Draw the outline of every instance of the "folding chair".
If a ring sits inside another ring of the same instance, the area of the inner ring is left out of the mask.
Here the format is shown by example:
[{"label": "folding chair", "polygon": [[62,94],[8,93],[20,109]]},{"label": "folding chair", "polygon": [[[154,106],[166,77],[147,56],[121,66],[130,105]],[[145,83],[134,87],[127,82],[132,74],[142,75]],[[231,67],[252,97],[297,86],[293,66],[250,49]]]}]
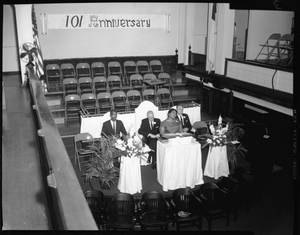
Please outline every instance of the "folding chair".
[{"label": "folding chair", "polygon": [[[93,145],[94,143],[93,137],[91,134],[87,133],[82,133],[75,135],[74,139],[75,153],[75,163],[76,165],[78,161],[79,169],[81,172],[81,164],[84,162],[89,162],[89,158],[92,157],[93,151],[88,149],[87,147],[84,147],[84,145],[88,146],[89,145]],[[82,161],[80,161],[80,159],[85,159]]]},{"label": "folding chair", "polygon": [[124,69],[124,74],[127,81],[129,81],[130,76],[134,74],[137,74],[137,70],[136,63],[133,61],[125,61],[123,65]]},{"label": "folding chair", "polygon": [[93,62],[91,66],[92,74],[92,76],[93,78],[97,76],[102,76],[106,77],[107,75],[106,76],[106,71],[104,63],[100,62]]},{"label": "folding chair", "polygon": [[116,91],[122,91],[122,83],[120,77],[116,75],[112,75],[107,78],[108,86],[111,92]]},{"label": "folding chair", "polygon": [[93,93],[93,80],[89,77],[80,77],[78,81],[80,94]]},{"label": "folding chair", "polygon": [[78,84],[76,79],[74,78],[67,78],[63,80],[63,93],[65,98],[66,96],[72,94],[76,94],[77,96],[78,92]]},{"label": "folding chair", "polygon": [[164,72],[163,67],[161,61],[157,60],[151,60],[150,63],[150,68],[151,72],[157,76],[159,73],[163,73]]},{"label": "folding chair", "polygon": [[107,92],[108,88],[108,86],[107,79],[105,77],[101,76],[97,76],[93,78],[94,92],[96,95],[100,93],[101,92]]},{"label": "folding chair", "polygon": [[130,85],[132,89],[142,91],[143,89],[143,77],[139,74],[134,74],[130,76]]},{"label": "folding chair", "polygon": [[171,87],[172,83],[170,75],[167,73],[159,73],[158,75],[158,79],[162,81],[163,81],[167,82],[165,83],[168,87],[168,88],[171,92]]},{"label": "folding chair", "polygon": [[55,64],[48,64],[46,67],[46,79],[48,90],[51,92],[55,91],[59,91],[62,90],[61,73],[61,71],[59,65]]},{"label": "folding chair", "polygon": [[149,66],[148,62],[144,60],[139,60],[141,61],[137,61],[137,64],[136,62],[138,73],[141,74],[143,77],[143,75],[151,72]]},{"label": "folding chair", "polygon": [[123,78],[123,74],[122,70],[121,65],[119,62],[115,61],[112,61],[108,63],[108,76],[116,75],[120,77],[121,78]]},{"label": "folding chair", "polygon": [[90,74],[90,65],[87,63],[79,63],[76,65],[77,79],[79,79],[81,77],[88,77],[92,76]]},{"label": "folding chair", "polygon": [[86,94],[81,95],[81,106],[82,108],[87,110],[90,114],[96,114],[97,112],[97,103],[96,96],[94,94],[90,93]]},{"label": "folding chair", "polygon": [[99,110],[99,112],[100,114],[105,113],[110,110],[114,109],[114,106],[112,97],[110,93],[106,92],[102,93],[100,93],[97,95],[97,99]]},{"label": "folding chair", "polygon": [[80,97],[77,95],[71,94],[73,95],[67,95],[65,98],[65,114],[64,123],[67,127],[69,120],[80,119],[79,111],[81,106]]},{"label": "folding chair", "polygon": [[290,64],[293,58],[293,49],[292,44],[294,36],[293,34],[285,34],[279,39],[278,44],[278,58],[277,63],[279,63],[283,58],[288,59],[288,64]]},{"label": "folding chair", "polygon": [[143,100],[146,100],[151,102],[155,104],[155,93],[154,89],[146,89],[142,92]]},{"label": "folding chair", "polygon": [[[146,81],[148,80],[152,81],[150,80],[156,80],[157,79],[155,75],[153,74],[145,74],[143,78],[145,82]],[[148,89],[156,87],[154,85],[150,85],[146,84],[148,85],[145,84],[145,89]]]},{"label": "folding chair", "polygon": [[[262,55],[266,56],[265,61],[269,60],[271,56],[275,56],[276,58],[278,57],[278,53],[274,53],[275,48],[278,44],[278,40],[280,39],[281,35],[282,34],[276,33],[275,33],[271,35],[270,36],[265,43],[266,44],[259,45],[262,46],[262,47],[260,51],[255,59],[256,60],[258,60],[258,58],[261,54]],[[265,47],[267,51],[268,52],[263,51],[264,49]]]},{"label": "folding chair", "polygon": [[167,104],[168,105],[167,108],[169,108],[171,103],[172,106],[174,106],[173,100],[170,92],[169,89],[165,88],[161,88],[157,90],[157,94],[158,98],[159,106],[162,107]]},{"label": "folding chair", "polygon": [[69,78],[73,78],[77,79],[76,78],[75,68],[73,64],[69,63],[63,63],[61,66],[61,70],[63,79]]},{"label": "folding chair", "polygon": [[141,95],[139,91],[137,90],[131,90],[127,92],[127,97],[128,107],[130,111],[133,109],[137,108],[142,101]]},{"label": "folding chair", "polygon": [[126,112],[128,108],[126,94],[122,91],[116,91],[112,93],[113,104],[114,104],[115,109],[122,107],[123,107],[125,112]]},{"label": "folding chair", "polygon": [[202,121],[198,121],[193,124],[193,128],[197,131],[195,131],[195,135],[194,135],[197,140],[201,141],[205,141],[208,139],[206,138],[211,138],[211,135],[210,135],[208,127],[206,122]]}]

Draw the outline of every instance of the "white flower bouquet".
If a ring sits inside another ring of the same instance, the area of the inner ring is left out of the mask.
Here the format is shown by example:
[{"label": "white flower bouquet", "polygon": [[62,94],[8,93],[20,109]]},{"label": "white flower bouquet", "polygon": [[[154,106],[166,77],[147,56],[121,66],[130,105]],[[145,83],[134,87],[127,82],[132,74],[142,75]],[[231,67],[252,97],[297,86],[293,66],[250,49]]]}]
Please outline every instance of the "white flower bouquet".
[{"label": "white flower bouquet", "polygon": [[114,146],[122,152],[122,156],[123,155],[127,157],[140,157],[146,160],[147,160],[149,155],[148,153],[153,150],[150,149],[149,146],[142,142],[142,137],[139,135],[135,133],[131,133],[128,135],[130,135],[127,141],[121,140],[122,139],[117,139],[114,145]]}]

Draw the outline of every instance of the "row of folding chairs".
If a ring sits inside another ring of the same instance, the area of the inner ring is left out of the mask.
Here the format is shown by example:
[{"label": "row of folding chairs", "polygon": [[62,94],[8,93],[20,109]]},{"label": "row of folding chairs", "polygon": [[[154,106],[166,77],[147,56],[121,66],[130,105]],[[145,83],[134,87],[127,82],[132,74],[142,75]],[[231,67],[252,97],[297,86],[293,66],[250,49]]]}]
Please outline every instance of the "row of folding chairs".
[{"label": "row of folding chairs", "polygon": [[[101,92],[111,91],[122,91],[125,87],[121,80],[121,78],[117,75],[112,75],[107,77],[101,76],[97,76],[93,78],[87,77],[82,77],[77,80],[74,78],[68,78],[63,80],[63,91],[65,96],[69,94],[78,94],[93,93],[96,95]],[[146,74],[143,76],[139,74],[134,74],[130,76],[129,81],[129,86],[126,86],[127,89],[133,89],[141,91],[148,88],[152,87],[144,84],[144,81],[149,80],[154,80],[158,78],[159,80],[164,81],[168,84],[170,90],[170,85],[171,79],[169,73],[159,73],[157,77],[153,74]]]},{"label": "row of folding chairs", "polygon": [[78,79],[82,77],[91,77],[102,76],[106,77],[109,76],[116,75],[120,77],[125,81],[129,79],[132,74],[139,74],[143,75],[149,73],[157,75],[164,72],[163,66],[160,60],[151,60],[149,64],[146,60],[140,60],[136,62],[132,61],[125,61],[122,68],[121,64],[117,61],[110,61],[107,65],[107,70],[103,62],[93,62],[91,65],[87,63],[79,63],[75,66],[70,63],[64,63],[60,66],[57,64],[48,64],[46,67],[46,80],[48,87],[49,91],[61,89],[61,81],[67,78],[71,78]]},{"label": "row of folding chairs", "polygon": [[167,108],[171,107],[174,105],[171,93],[168,88],[161,88],[157,90],[156,96],[154,89],[145,89],[142,93],[137,90],[130,90],[126,93],[122,91],[114,91],[113,93],[105,92],[100,93],[96,95],[92,93],[83,94],[80,96],[76,94],[67,95],[65,98],[65,125],[68,125],[68,120],[78,119],[80,118],[79,113],[82,108],[92,115],[95,114],[103,114],[107,112],[112,109],[121,110],[125,112],[128,111],[133,111],[142,101],[147,100],[154,103],[158,105],[162,108],[166,107]]},{"label": "row of folding chairs", "polygon": [[255,60],[258,60],[259,56],[263,55],[264,56],[266,61],[270,60],[273,56],[277,62],[278,64],[282,59],[287,58],[289,59],[288,64],[292,63],[293,57],[293,48],[292,44],[294,36],[293,34],[286,34],[282,35],[278,33],[273,33],[275,34],[270,35],[266,42],[265,43],[260,45],[262,47]]}]

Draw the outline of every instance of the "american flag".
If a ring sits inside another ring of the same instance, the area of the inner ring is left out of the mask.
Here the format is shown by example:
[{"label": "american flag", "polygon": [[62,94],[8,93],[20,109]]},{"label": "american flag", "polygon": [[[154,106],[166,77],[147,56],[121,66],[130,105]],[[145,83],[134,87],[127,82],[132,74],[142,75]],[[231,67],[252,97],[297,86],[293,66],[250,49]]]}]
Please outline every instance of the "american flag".
[{"label": "american flag", "polygon": [[37,49],[37,55],[36,53],[37,58],[35,61],[35,65],[36,73],[39,78],[43,75],[44,75],[44,70],[43,59],[40,45],[38,35],[37,23],[36,18],[35,12],[34,5],[32,5],[32,23],[33,37],[34,41],[33,43],[34,45]]}]

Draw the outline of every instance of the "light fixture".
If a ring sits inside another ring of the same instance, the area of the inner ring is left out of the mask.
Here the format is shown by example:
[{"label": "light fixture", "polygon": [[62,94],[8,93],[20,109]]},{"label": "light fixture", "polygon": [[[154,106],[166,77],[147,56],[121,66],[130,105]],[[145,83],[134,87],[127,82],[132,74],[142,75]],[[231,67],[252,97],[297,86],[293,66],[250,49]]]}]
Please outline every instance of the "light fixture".
[{"label": "light fixture", "polygon": [[166,33],[170,33],[170,14],[166,14],[165,17],[165,31]]},{"label": "light fixture", "polygon": [[45,35],[47,34],[46,20],[47,18],[45,13],[41,13],[40,16],[42,17],[40,17],[42,21],[42,34]]}]

